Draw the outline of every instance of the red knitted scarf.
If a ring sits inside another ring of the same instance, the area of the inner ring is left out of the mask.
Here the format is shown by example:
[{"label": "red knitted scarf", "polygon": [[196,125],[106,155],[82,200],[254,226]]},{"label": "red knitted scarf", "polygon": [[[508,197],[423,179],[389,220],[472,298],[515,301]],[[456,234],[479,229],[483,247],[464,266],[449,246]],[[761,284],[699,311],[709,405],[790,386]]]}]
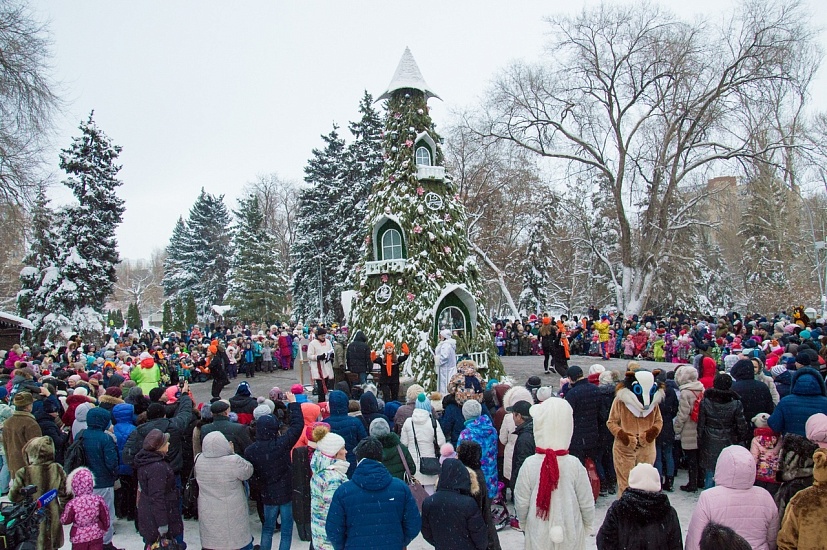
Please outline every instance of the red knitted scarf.
[{"label": "red knitted scarf", "polygon": [[551,494],[558,486],[560,474],[557,456],[561,456],[568,455],[568,450],[560,450],[544,449],[537,447],[534,452],[545,455],[544,456],[540,474],[540,483],[536,499],[537,517],[543,520],[548,520],[551,498]]}]

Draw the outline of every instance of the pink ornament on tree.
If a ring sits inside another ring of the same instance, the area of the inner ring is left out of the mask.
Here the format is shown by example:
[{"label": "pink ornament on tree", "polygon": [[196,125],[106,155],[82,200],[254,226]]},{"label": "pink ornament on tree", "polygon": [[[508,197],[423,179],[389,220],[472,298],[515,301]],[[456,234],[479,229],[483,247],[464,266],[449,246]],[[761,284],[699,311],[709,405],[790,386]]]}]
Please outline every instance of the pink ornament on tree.
[{"label": "pink ornament on tree", "polygon": [[405,141],[405,146],[409,148],[413,146],[413,141],[409,139]]},{"label": "pink ornament on tree", "polygon": [[444,221],[446,222],[450,222],[452,219],[451,215],[447,213],[444,216]]},{"label": "pink ornament on tree", "polygon": [[385,283],[387,282],[389,278],[387,274],[382,274],[381,279],[383,283]]},{"label": "pink ornament on tree", "polygon": [[423,187],[419,186],[420,187],[417,187],[416,191],[419,196],[421,196],[423,195],[425,191]]},{"label": "pink ornament on tree", "polygon": [[400,119],[402,118],[402,114],[398,112],[395,112],[393,116],[394,116],[395,119]]},{"label": "pink ornament on tree", "polygon": [[414,301],[415,297],[415,294],[409,292],[406,296],[408,301],[410,302]]},{"label": "pink ornament on tree", "polygon": [[447,254],[451,254],[452,250],[450,246],[445,246],[443,249],[444,253]]},{"label": "pink ornament on tree", "polygon": [[419,234],[421,234],[423,230],[423,229],[421,226],[417,225],[413,227],[413,229],[414,233]]},{"label": "pink ornament on tree", "polygon": [[395,176],[391,175],[389,178],[389,182],[392,183],[394,183],[396,180]]},{"label": "pink ornament on tree", "polygon": [[398,279],[397,284],[401,286],[404,282],[402,278]]}]

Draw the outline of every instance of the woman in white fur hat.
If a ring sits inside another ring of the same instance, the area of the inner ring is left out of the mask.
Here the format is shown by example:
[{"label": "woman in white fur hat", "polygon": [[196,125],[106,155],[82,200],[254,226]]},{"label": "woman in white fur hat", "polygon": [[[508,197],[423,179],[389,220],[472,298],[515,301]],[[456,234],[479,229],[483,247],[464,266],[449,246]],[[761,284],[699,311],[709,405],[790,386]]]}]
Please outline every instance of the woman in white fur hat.
[{"label": "woman in white fur hat", "polygon": [[525,533],[525,550],[576,550],[585,548],[586,536],[590,533],[594,517],[594,499],[586,470],[576,457],[567,454],[573,431],[573,412],[570,404],[561,399],[551,398],[530,408],[530,413],[534,423],[535,442],[538,452],[525,460],[519,472],[514,493],[514,500],[518,519]]}]

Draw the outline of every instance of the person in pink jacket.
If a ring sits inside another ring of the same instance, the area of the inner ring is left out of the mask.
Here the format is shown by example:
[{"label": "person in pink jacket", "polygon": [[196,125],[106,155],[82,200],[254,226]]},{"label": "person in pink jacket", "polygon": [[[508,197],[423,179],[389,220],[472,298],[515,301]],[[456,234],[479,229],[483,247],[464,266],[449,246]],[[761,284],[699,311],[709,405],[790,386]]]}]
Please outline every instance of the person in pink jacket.
[{"label": "person in pink jacket", "polygon": [[750,451],[741,446],[735,445],[724,448],[717,461],[714,479],[716,486],[702,492],[690,522],[685,545],[685,550],[699,550],[702,533],[707,524],[713,521],[729,527],[749,542],[753,550],[775,550],[779,523],[777,508],[769,492],[762,488],[754,486],[756,467],[755,461]]}]

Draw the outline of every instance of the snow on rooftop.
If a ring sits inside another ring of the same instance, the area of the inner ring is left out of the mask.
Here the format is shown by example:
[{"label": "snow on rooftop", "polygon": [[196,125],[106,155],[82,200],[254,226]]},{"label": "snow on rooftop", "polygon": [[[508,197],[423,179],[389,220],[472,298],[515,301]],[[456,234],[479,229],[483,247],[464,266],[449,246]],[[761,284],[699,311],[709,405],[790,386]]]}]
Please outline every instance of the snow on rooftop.
[{"label": "snow on rooftop", "polygon": [[407,46],[398,65],[395,73],[387,89],[377,100],[389,99],[394,91],[402,89],[410,89],[419,90],[425,93],[426,99],[433,97],[441,99],[435,92],[433,92],[425,81],[408,47]]},{"label": "snow on rooftop", "polygon": [[8,322],[17,324],[25,329],[31,330],[34,328],[31,322],[24,318],[4,312],[0,311],[0,320]]}]

